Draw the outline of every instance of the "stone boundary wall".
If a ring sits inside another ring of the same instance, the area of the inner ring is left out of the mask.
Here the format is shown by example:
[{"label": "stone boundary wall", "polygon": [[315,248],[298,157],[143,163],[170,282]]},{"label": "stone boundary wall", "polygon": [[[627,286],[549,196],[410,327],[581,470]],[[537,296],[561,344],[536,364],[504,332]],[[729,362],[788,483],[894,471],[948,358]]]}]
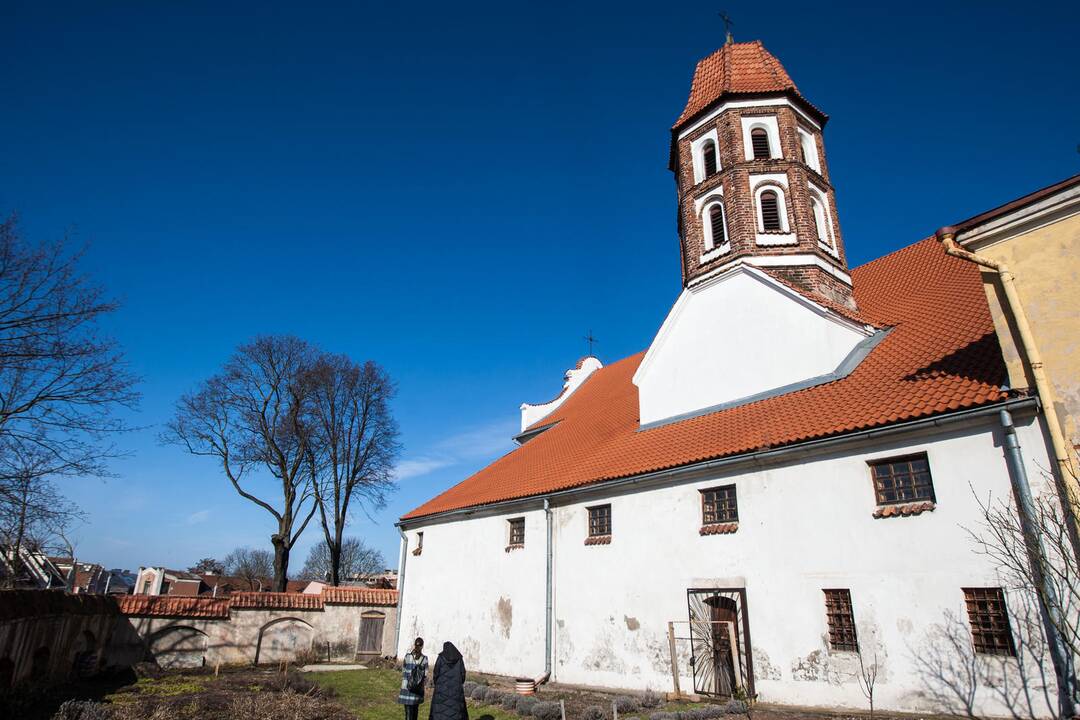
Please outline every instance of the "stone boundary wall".
[{"label": "stone boundary wall", "polygon": [[118,598],[43,590],[0,591],[0,689],[28,682],[53,683],[131,666],[142,661],[155,661],[163,667],[194,667],[219,664],[276,663],[302,654],[337,660],[393,655],[397,614],[397,591],[360,588],[326,588],[320,596],[285,593],[236,593],[226,598],[194,598],[159,596],[122,596]]}]

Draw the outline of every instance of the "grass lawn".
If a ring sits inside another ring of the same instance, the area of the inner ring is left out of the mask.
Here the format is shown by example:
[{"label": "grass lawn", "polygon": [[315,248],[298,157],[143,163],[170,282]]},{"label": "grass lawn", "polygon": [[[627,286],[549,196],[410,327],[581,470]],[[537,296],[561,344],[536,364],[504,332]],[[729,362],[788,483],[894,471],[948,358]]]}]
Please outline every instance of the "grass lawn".
[{"label": "grass lawn", "polygon": [[[365,670],[307,673],[304,677],[324,687],[331,688],[337,693],[336,700],[365,720],[401,720],[404,716],[403,707],[396,702],[401,685],[401,671],[389,669],[370,668]],[[519,720],[518,716],[499,707],[477,705],[469,703],[469,716],[474,720]],[[424,720],[428,717],[429,707],[426,702],[420,706],[419,719]]]}]

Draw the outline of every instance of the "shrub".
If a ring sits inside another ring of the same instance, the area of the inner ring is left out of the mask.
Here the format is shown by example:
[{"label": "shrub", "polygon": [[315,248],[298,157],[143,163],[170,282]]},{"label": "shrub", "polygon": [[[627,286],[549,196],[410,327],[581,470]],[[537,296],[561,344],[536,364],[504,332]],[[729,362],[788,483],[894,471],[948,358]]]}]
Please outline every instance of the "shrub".
[{"label": "shrub", "polygon": [[537,698],[533,696],[520,696],[517,701],[516,708],[516,712],[523,717],[527,717],[531,715],[531,712],[534,706],[539,702]]},{"label": "shrub", "polygon": [[642,703],[636,698],[624,695],[622,696],[616,696],[613,701],[616,708],[620,714],[635,712],[641,709]]},{"label": "shrub", "polygon": [[507,692],[502,696],[501,703],[502,707],[508,710],[514,710],[521,696],[520,696],[513,692]]},{"label": "shrub", "polygon": [[473,681],[465,681],[463,684],[464,693],[466,697],[471,697],[474,691],[477,686],[477,683]]},{"label": "shrub", "polygon": [[477,685],[474,689],[470,696],[473,699],[482,702],[484,700],[489,688],[483,685]]},{"label": "shrub", "polygon": [[679,713],[663,712],[657,712],[650,715],[650,720],[679,720]]},{"label": "shrub", "polygon": [[741,700],[733,699],[726,704],[724,709],[727,714],[745,714],[747,710],[747,703]]},{"label": "shrub", "polygon": [[536,703],[531,710],[532,717],[542,720],[556,720],[561,718],[561,707],[559,703],[548,701],[542,701]]},{"label": "shrub", "polygon": [[500,704],[505,694],[503,691],[489,687],[484,697],[484,703],[491,705],[496,705]]},{"label": "shrub", "polygon": [[654,708],[659,707],[662,703],[662,697],[650,689],[647,689],[640,700],[640,705],[644,708]]},{"label": "shrub", "polygon": [[700,708],[701,716],[704,720],[710,720],[721,717],[725,714],[725,708],[722,706],[713,704]]},{"label": "shrub", "polygon": [[581,720],[608,720],[608,714],[603,707],[593,705],[585,708],[581,716]]},{"label": "shrub", "polygon": [[85,700],[68,700],[61,704],[57,711],[53,716],[53,720],[108,720],[109,715],[105,706],[96,702]]},{"label": "shrub", "polygon": [[293,663],[299,666],[311,665],[326,661],[325,655],[321,654],[314,648],[307,648],[296,652],[293,659]]}]

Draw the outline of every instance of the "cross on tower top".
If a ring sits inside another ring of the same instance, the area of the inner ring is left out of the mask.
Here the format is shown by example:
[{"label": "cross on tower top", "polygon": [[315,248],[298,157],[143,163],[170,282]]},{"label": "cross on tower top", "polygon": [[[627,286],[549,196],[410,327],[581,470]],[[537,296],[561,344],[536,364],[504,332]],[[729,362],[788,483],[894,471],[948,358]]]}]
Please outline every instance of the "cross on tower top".
[{"label": "cross on tower top", "polygon": [[731,30],[734,24],[730,17],[725,11],[721,10],[718,14],[724,24],[726,37],[725,44],[730,44],[734,42]]}]

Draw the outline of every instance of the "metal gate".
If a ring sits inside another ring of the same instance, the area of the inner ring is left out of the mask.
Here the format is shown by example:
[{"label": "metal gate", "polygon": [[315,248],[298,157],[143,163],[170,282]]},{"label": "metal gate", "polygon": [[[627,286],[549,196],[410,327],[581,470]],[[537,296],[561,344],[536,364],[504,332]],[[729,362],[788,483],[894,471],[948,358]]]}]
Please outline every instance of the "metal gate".
[{"label": "metal gate", "polygon": [[741,588],[722,589],[691,589],[687,591],[691,648],[691,662],[695,694],[730,696],[740,687],[751,697],[755,696],[745,590]]}]

